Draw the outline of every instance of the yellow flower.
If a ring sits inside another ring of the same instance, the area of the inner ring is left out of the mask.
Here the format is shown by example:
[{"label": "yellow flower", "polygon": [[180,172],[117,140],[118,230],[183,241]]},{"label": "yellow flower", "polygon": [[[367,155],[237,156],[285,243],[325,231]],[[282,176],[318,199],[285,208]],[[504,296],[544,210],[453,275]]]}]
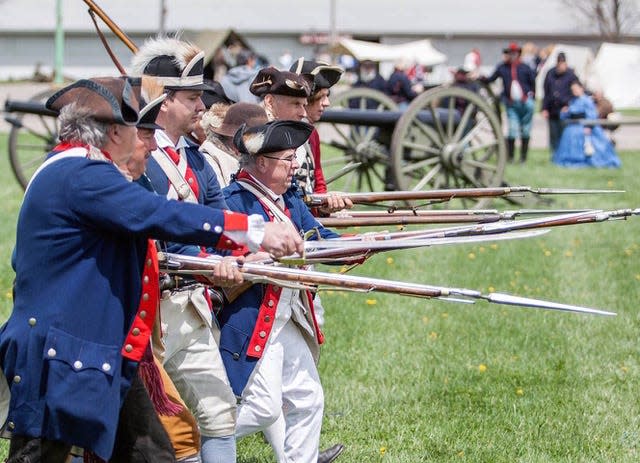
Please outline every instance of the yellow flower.
[{"label": "yellow flower", "polygon": [[484,364],[480,364],[478,367],[479,372],[482,373],[486,372],[487,368],[488,367]]},{"label": "yellow flower", "polygon": [[516,269],[514,273],[516,276],[520,276],[521,275],[521,271],[517,270]]},{"label": "yellow flower", "polygon": [[608,180],[607,185],[609,187],[613,187],[614,184],[612,180]]},{"label": "yellow flower", "polygon": [[9,291],[5,293],[5,297],[8,299],[12,299],[12,293],[13,292]]},{"label": "yellow flower", "polygon": [[636,274],[635,277],[636,280],[640,280],[640,274]]},{"label": "yellow flower", "polygon": [[490,246],[489,247],[494,250],[498,249],[498,245],[496,244],[490,244]]},{"label": "yellow flower", "polygon": [[429,322],[429,318],[425,316],[423,316],[422,319],[423,323],[426,324]]},{"label": "yellow flower", "polygon": [[489,286],[488,289],[489,292],[495,292],[495,288],[493,286]]},{"label": "yellow flower", "polygon": [[566,250],[564,254],[565,256],[566,257],[571,257],[573,256],[573,252],[571,250],[567,250],[567,252]]},{"label": "yellow flower", "polygon": [[485,248],[482,246],[479,247],[479,252],[485,252]]},{"label": "yellow flower", "polygon": [[448,318],[448,313],[445,312],[441,314],[441,317],[444,318]]},{"label": "yellow flower", "polygon": [[474,260],[476,257],[476,255],[472,252],[471,251],[468,255],[468,257],[470,260]]},{"label": "yellow flower", "polygon": [[633,251],[630,249],[625,249],[624,253],[626,253],[624,254],[628,256],[632,255]]},{"label": "yellow flower", "polygon": [[377,304],[377,300],[375,299],[367,299],[366,302],[367,305],[375,305]]},{"label": "yellow flower", "polygon": [[457,455],[459,457],[463,457],[465,454],[466,453],[462,450],[458,452]]},{"label": "yellow flower", "polygon": [[429,333],[429,338],[433,340],[437,339],[438,335],[436,332],[433,331]]},{"label": "yellow flower", "polygon": [[386,262],[390,265],[394,263],[394,261],[393,257],[387,257]]},{"label": "yellow flower", "polygon": [[523,396],[524,394],[524,392],[522,388],[517,388],[515,392],[517,396]]},{"label": "yellow flower", "polygon": [[552,254],[550,250],[545,250],[544,253],[544,255],[548,257],[548,256],[552,256],[550,255]]},{"label": "yellow flower", "polygon": [[627,373],[629,369],[628,368],[628,367],[623,365],[620,367],[623,373]]},{"label": "yellow flower", "polygon": [[385,455],[387,450],[386,447],[382,446],[384,447],[380,447],[380,455],[383,456]]}]

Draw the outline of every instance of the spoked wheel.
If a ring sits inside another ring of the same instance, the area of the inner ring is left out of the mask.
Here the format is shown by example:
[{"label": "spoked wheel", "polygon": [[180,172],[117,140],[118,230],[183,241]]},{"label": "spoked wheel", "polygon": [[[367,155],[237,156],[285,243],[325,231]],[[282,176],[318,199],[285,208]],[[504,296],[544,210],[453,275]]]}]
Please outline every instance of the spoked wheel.
[{"label": "spoked wheel", "polygon": [[[380,191],[393,182],[390,172],[390,156],[388,148],[391,136],[392,125],[388,128],[375,125],[359,125],[331,122],[322,122],[322,140],[328,142],[340,151],[338,155],[323,158],[322,164],[327,184],[331,184],[330,189],[350,192],[359,191]],[[375,112],[398,111],[396,103],[383,93],[369,88],[353,88],[331,98],[331,110],[350,112],[354,114],[360,111]]]},{"label": "spoked wheel", "polygon": [[[56,145],[58,137],[58,129],[57,118],[51,116],[35,114],[26,112],[13,112],[6,118],[12,126],[9,135],[9,157],[11,166],[15,176],[21,186],[25,189],[32,175],[44,160],[46,155]],[[45,101],[58,89],[49,89],[37,94],[29,100],[29,104],[39,104],[44,108]]]},{"label": "spoked wheel", "polygon": [[[482,97],[468,90],[456,87],[438,87],[424,93],[415,99],[400,119],[393,134],[391,146],[393,173],[398,188],[404,190],[423,190],[432,189],[494,187],[502,185],[506,158],[506,146],[499,119],[494,110]],[[457,204],[449,202],[447,207],[478,208],[486,207],[490,200],[482,198],[478,200],[466,199]]]}]

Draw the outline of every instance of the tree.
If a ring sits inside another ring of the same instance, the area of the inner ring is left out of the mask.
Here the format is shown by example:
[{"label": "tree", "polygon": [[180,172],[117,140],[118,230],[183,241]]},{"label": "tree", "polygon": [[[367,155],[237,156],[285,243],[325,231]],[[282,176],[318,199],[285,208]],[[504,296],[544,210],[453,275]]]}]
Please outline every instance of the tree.
[{"label": "tree", "polygon": [[618,42],[635,26],[640,18],[640,6],[638,0],[560,0],[564,5],[577,13],[588,22],[590,26],[595,26],[603,39],[607,41]]}]

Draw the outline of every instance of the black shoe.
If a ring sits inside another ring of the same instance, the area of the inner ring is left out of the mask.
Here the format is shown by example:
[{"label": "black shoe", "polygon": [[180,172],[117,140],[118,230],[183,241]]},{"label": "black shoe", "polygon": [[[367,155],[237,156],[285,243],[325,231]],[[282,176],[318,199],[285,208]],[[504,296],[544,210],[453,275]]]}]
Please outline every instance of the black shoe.
[{"label": "black shoe", "polygon": [[330,463],[337,459],[338,456],[342,453],[344,449],[344,445],[339,443],[325,450],[320,452],[318,456],[318,463]]}]

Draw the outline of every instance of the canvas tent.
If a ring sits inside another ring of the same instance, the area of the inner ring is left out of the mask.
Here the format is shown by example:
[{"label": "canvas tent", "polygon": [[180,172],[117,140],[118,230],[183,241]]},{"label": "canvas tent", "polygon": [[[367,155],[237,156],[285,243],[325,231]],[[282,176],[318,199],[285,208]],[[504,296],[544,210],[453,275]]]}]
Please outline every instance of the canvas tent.
[{"label": "canvas tent", "polygon": [[241,48],[252,50],[246,41],[237,33],[231,29],[219,30],[186,31],[181,35],[184,39],[190,41],[204,51],[205,55],[205,78],[213,78],[217,81],[227,71],[227,67],[235,65],[235,55]]},{"label": "canvas tent", "polygon": [[589,82],[593,75],[593,71],[594,55],[590,48],[579,46],[563,44],[555,44],[554,48],[542,67],[538,72],[536,80],[536,96],[541,99],[544,95],[543,86],[547,72],[555,66],[557,62],[557,55],[561,52],[565,53],[568,65],[574,70],[578,78],[583,82]]},{"label": "canvas tent", "polygon": [[588,83],[592,89],[600,89],[611,102],[616,109],[625,108],[640,108],[640,85],[637,80],[640,75],[640,46],[623,44],[603,43],[600,48],[594,62],[593,68],[594,72],[592,79]]}]

